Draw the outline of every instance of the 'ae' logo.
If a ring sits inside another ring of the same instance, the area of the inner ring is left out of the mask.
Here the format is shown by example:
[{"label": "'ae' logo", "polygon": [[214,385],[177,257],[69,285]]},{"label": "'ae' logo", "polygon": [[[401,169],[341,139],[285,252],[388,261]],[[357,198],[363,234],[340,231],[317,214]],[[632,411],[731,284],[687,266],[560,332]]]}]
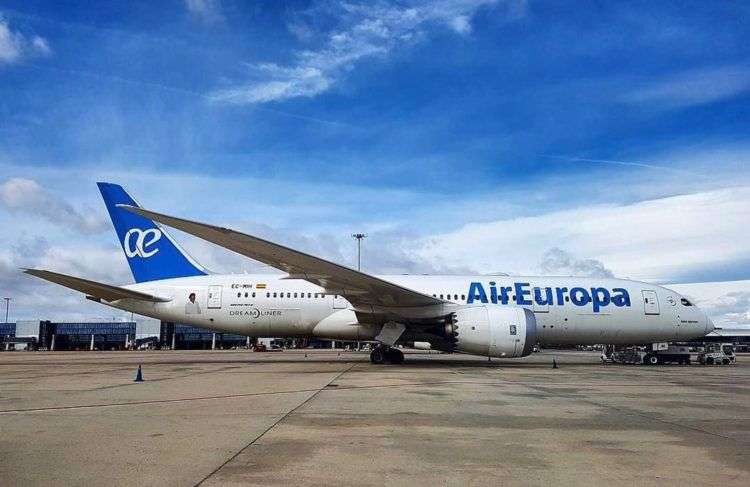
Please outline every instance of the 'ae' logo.
[{"label": "'ae' logo", "polygon": [[156,254],[159,250],[158,248],[148,249],[162,238],[162,232],[156,228],[152,228],[144,230],[137,228],[131,228],[125,235],[123,239],[123,246],[126,256],[130,258],[137,256],[143,258],[147,258]]}]

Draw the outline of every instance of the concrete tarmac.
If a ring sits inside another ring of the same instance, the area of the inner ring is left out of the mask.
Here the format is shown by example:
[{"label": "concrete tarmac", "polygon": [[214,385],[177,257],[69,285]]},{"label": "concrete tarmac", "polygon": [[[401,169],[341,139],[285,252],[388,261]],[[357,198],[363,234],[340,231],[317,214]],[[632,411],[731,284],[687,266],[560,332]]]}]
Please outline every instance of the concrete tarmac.
[{"label": "concrete tarmac", "polygon": [[[169,351],[161,352],[0,352],[0,485],[399,485],[750,485],[750,356],[740,356],[735,367],[601,365],[595,352],[542,352],[520,360],[495,360],[470,356],[409,353],[403,366],[371,366],[366,354],[324,351],[257,353],[242,351]],[[138,363],[143,365],[144,383],[133,383]],[[550,367],[554,355],[561,368]]]}]

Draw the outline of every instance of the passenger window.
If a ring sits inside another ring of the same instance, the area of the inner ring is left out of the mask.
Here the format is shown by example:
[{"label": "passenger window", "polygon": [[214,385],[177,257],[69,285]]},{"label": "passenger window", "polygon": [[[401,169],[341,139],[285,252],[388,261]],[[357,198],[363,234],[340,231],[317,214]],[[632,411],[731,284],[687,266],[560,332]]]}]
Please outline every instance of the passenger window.
[{"label": "passenger window", "polygon": [[439,298],[440,296],[440,299],[443,299],[443,294],[440,294]]},{"label": "passenger window", "polygon": [[510,335],[517,335],[517,326],[515,325],[510,325]]},{"label": "passenger window", "polygon": [[309,298],[311,298],[311,293],[308,293],[307,296]]},{"label": "passenger window", "polygon": [[249,295],[246,291],[245,293],[245,298],[248,298],[249,296]]},{"label": "passenger window", "polygon": [[257,297],[256,296],[256,292],[253,292],[252,295],[253,298]]},{"label": "passenger window", "polygon": [[267,292],[266,295],[267,298],[271,297],[270,296],[270,292]]},{"label": "passenger window", "polygon": [[277,293],[275,291],[273,294],[274,299],[275,298],[277,297]]},{"label": "passenger window", "polygon": [[458,295],[456,295],[458,294],[454,295],[454,300],[458,301],[456,300],[458,300]]},{"label": "passenger window", "polygon": [[241,293],[238,292],[237,295],[238,299],[239,298],[241,297]]},{"label": "passenger window", "polygon": [[297,294],[295,291],[294,296],[294,298],[297,298]]},{"label": "passenger window", "polygon": [[287,293],[286,297],[289,298],[291,298],[291,293],[287,292]]},{"label": "passenger window", "polygon": [[461,296],[461,300],[464,301],[466,300],[466,297],[463,293]]}]

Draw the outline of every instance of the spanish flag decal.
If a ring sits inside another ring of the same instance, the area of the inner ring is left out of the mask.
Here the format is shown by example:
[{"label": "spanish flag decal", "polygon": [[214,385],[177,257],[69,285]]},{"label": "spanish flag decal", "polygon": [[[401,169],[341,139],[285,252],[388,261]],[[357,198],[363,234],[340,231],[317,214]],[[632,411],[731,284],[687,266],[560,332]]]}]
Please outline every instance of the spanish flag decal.
[{"label": "spanish flag decal", "polygon": [[266,289],[266,284],[264,283],[259,283],[261,284],[256,284],[256,289]]}]

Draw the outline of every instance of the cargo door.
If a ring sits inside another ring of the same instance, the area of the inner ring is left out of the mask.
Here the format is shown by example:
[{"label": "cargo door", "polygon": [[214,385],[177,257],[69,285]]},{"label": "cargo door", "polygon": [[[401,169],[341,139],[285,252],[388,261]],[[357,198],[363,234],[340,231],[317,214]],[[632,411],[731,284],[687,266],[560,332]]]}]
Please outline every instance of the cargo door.
[{"label": "cargo door", "polygon": [[222,285],[214,285],[208,287],[208,296],[207,305],[208,309],[220,309],[222,305]]},{"label": "cargo door", "polygon": [[659,305],[656,292],[649,290],[644,290],[642,291],[644,307],[644,311],[646,315],[657,315],[660,313],[659,309]]}]

